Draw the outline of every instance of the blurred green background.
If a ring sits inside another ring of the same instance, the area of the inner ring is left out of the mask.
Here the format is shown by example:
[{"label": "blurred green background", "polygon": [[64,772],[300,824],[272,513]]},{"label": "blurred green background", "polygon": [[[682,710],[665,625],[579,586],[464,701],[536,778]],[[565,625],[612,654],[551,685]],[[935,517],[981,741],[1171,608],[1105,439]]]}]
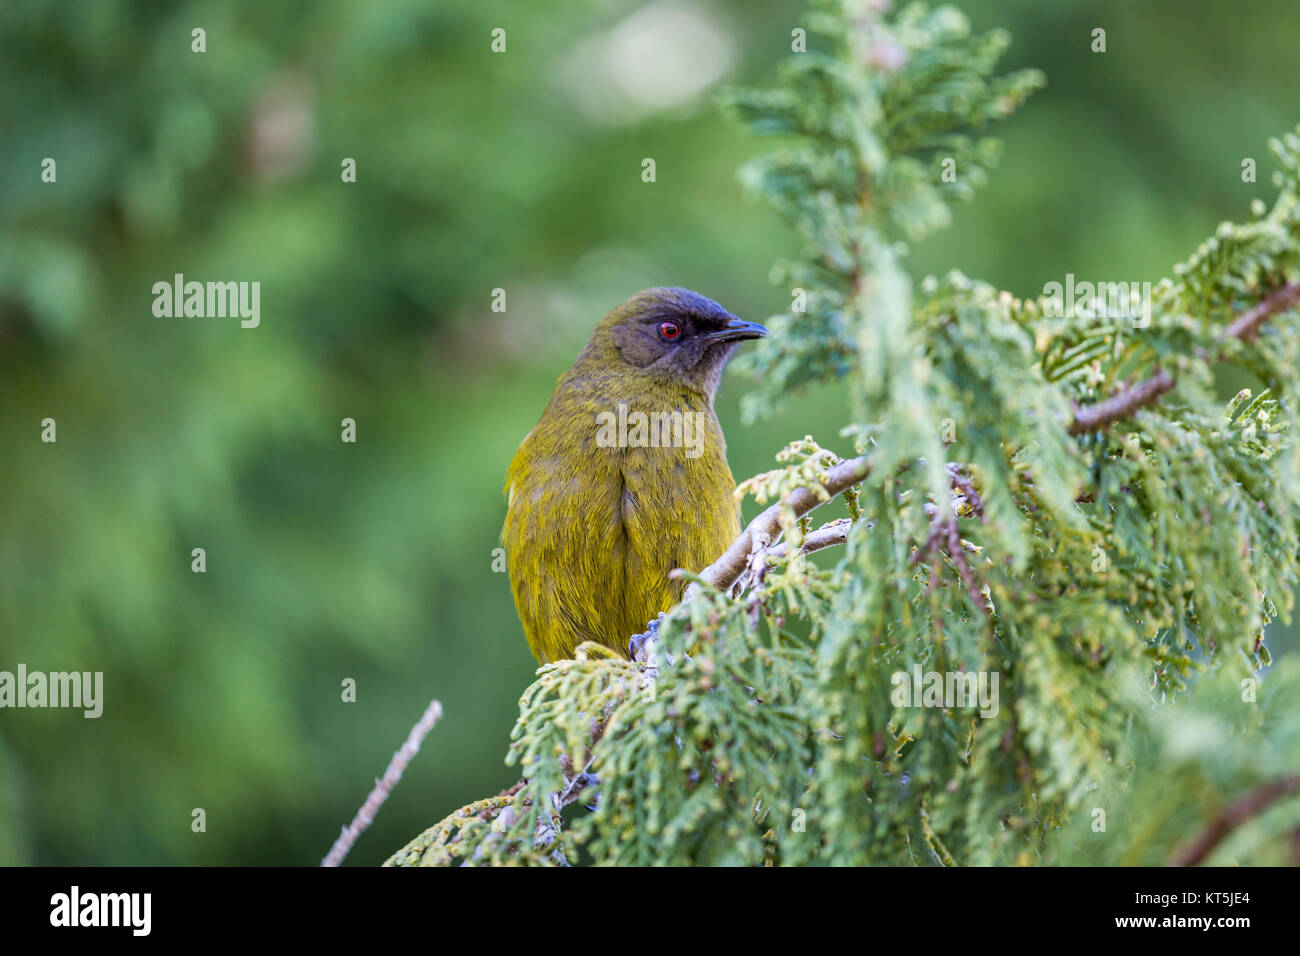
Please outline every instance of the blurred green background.
[{"label": "blurred green background", "polygon": [[[441,816],[518,778],[502,763],[518,699],[534,672],[503,574],[492,573],[505,466],[593,325],[609,307],[651,284],[685,284],[756,320],[790,303],[765,277],[797,241],[771,213],[741,196],[734,169],[761,146],[715,113],[710,95],[720,82],[772,82],[801,2],[324,0],[310,3],[5,3],[0,6],[0,669],[104,671],[104,716],[92,721],[70,710],[0,710],[0,864],[316,864],[432,696],[447,713],[348,862],[373,865]],[[915,275],[957,268],[1027,296],[1054,280],[1157,280],[1225,218],[1244,218],[1251,197],[1271,198],[1266,140],[1300,121],[1300,15],[1293,2],[973,0],[963,5],[977,29],[1008,26],[1016,39],[1004,67],[1040,66],[1050,82],[1004,130],[1004,164],[952,229],[914,252]],[[767,468],[785,441],[810,432],[835,448],[847,412],[831,390],[802,396],[781,419],[744,428],[736,411],[744,379],[730,377],[718,401],[737,477]],[[178,273],[195,280],[261,281],[261,327],[247,331],[231,319],[155,318],[151,286]],[[1260,183],[1241,183],[1241,159],[1257,159]],[[357,444],[339,441],[341,418],[357,420]],[[1107,29],[1107,53],[1090,53],[1092,28]],[[40,443],[43,418],[57,419],[58,443]],[[207,549],[207,573],[190,572],[193,547]],[[657,183],[641,182],[642,158],[656,159]],[[40,181],[43,158],[57,160],[57,183]],[[490,52],[491,30],[506,29],[506,53]],[[340,182],[343,158],[356,159],[357,182]],[[507,312],[490,311],[493,289],[507,290]],[[191,52],[193,28],[206,30],[206,53]],[[206,811],[207,832],[191,832],[192,809]],[[356,679],[357,702],[341,701],[343,679]]]}]

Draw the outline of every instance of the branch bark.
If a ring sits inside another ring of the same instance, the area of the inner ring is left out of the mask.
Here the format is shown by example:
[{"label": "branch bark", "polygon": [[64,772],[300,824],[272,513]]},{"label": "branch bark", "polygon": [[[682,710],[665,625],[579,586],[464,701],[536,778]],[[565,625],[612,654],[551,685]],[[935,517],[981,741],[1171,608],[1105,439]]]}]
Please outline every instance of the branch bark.
[{"label": "branch bark", "polygon": [[1252,341],[1260,325],[1274,315],[1300,302],[1300,283],[1293,283],[1275,290],[1229,325],[1222,335],[1222,338],[1235,338],[1245,341]]},{"label": "branch bark", "polygon": [[1234,830],[1279,800],[1300,792],[1300,774],[1276,780],[1250,791],[1217,815],[1202,834],[1192,843],[1174,855],[1170,862],[1171,866],[1192,866],[1200,863]]},{"label": "branch bark", "polygon": [[[848,519],[842,518],[828,523],[805,537],[798,553],[807,555],[831,547],[846,543],[852,522]],[[784,541],[766,550],[769,558],[778,559],[784,557],[788,548]]]},{"label": "branch bark", "polygon": [[1131,416],[1137,409],[1153,404],[1164,394],[1174,388],[1176,381],[1165,369],[1158,369],[1153,375],[1131,388],[1125,389],[1098,403],[1076,408],[1073,419],[1068,429],[1070,435],[1079,435],[1102,430],[1115,422]]}]

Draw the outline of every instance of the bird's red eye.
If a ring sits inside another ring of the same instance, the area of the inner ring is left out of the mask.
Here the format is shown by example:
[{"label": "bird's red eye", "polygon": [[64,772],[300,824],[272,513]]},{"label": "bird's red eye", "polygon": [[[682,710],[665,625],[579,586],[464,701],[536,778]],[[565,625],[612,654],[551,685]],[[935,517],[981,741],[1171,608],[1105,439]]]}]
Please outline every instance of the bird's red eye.
[{"label": "bird's red eye", "polygon": [[659,327],[660,334],[665,339],[670,340],[674,340],[679,337],[681,329],[676,323],[670,322],[663,322]]}]

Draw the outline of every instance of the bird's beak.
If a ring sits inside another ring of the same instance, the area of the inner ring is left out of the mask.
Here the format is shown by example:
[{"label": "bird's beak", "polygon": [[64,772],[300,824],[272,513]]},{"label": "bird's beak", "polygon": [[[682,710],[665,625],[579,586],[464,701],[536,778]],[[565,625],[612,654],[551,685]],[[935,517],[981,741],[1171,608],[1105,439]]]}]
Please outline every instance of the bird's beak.
[{"label": "bird's beak", "polygon": [[761,324],[745,321],[738,318],[731,318],[723,328],[712,332],[704,333],[702,337],[716,342],[735,341],[763,338],[769,335],[768,329]]}]

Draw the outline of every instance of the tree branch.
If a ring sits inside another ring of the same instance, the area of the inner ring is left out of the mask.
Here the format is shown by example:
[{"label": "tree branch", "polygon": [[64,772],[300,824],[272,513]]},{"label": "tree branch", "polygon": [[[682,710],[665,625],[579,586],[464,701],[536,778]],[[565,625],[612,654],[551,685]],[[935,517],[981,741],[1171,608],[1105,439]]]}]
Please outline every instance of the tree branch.
[{"label": "tree branch", "polygon": [[404,770],[417,753],[424,739],[443,714],[441,702],[434,699],[410,732],[406,741],[393,756],[382,778],[376,781],[375,786],[349,825],[345,827],[322,862],[321,867],[336,867],[340,865],[363,831],[371,825],[376,814],[401,778]]},{"label": "tree branch", "polygon": [[[729,590],[747,568],[756,535],[766,535],[768,540],[774,540],[781,531],[781,515],[783,507],[792,510],[796,518],[800,518],[853,486],[862,482],[870,474],[871,466],[866,455],[840,463],[832,468],[821,488],[827,495],[824,499],[811,489],[801,488],[790,492],[781,503],[769,507],[752,521],[726,551],[712,564],[699,573],[699,577],[703,582],[720,590]],[[686,597],[690,597],[697,585],[693,583],[688,589]]]},{"label": "tree branch", "polygon": [[[798,519],[863,481],[870,474],[871,466],[867,455],[836,464],[829,472],[826,481],[820,485],[824,498],[809,488],[799,488],[787,494],[782,502],[771,506],[757,516],[717,560],[699,573],[699,580],[688,585],[682,600],[690,600],[700,589],[701,583],[729,592],[749,567],[754,555],[756,542],[765,548],[782,532],[781,517],[783,508],[789,508]],[[657,679],[659,662],[657,620],[651,622],[648,630],[631,638],[629,649],[632,658],[644,665],[645,680],[650,681]],[[847,522],[842,528],[831,523],[809,536],[802,550],[809,552],[847,541]]]},{"label": "tree branch", "polygon": [[974,606],[988,614],[990,608],[982,593],[982,587],[977,580],[966,556],[960,533],[957,514],[951,511],[936,508],[933,515],[930,531],[926,541],[911,557],[910,564],[917,565],[929,559],[931,572],[928,588],[933,589],[937,584],[940,556],[946,554],[954,564]]},{"label": "tree branch", "polygon": [[1278,800],[1300,792],[1300,774],[1276,780],[1250,791],[1217,815],[1202,834],[1196,840],[1181,851],[1177,852],[1170,861],[1171,866],[1191,866],[1200,863],[1234,830],[1269,807]]},{"label": "tree branch", "polygon": [[1131,388],[1125,389],[1100,402],[1076,408],[1073,419],[1068,429],[1069,434],[1078,435],[1102,430],[1115,422],[1129,417],[1140,408],[1153,404],[1164,394],[1172,389],[1176,383],[1172,375],[1163,369],[1158,369],[1153,375]]},{"label": "tree branch", "polygon": [[1222,338],[1233,338],[1252,342],[1261,324],[1274,315],[1296,304],[1300,299],[1300,283],[1291,283],[1274,291],[1238,318],[1223,331]]},{"label": "tree branch", "polygon": [[[683,600],[689,600],[703,584],[729,592],[749,567],[757,540],[774,540],[780,534],[782,510],[788,507],[798,519],[864,480],[872,470],[866,455],[835,465],[821,486],[825,499],[809,488],[800,488],[788,494],[782,503],[771,506],[755,518],[721,556],[698,575],[699,579],[687,588]],[[1104,430],[1115,422],[1129,417],[1139,409],[1153,404],[1176,386],[1176,379],[1161,367],[1150,377],[1098,403],[1075,407],[1068,431],[1073,436]],[[1251,340],[1264,320],[1300,302],[1300,283],[1292,283],[1275,290],[1229,325],[1219,337]],[[959,548],[953,558],[977,606],[985,606],[973,584]],[[838,531],[819,534],[814,550],[846,541],[847,528],[842,537]],[[653,649],[654,628],[644,636],[652,639],[637,643],[636,659],[645,662]],[[953,529],[945,529],[946,550],[952,551]]]},{"label": "tree branch", "polygon": [[[811,554],[824,549],[846,543],[852,522],[848,519],[842,518],[827,523],[820,528],[806,535],[798,553],[803,554]],[[787,549],[786,543],[782,542],[766,550],[768,557],[778,559],[785,556]]]},{"label": "tree branch", "polygon": [[[1155,373],[1132,388],[1123,390],[1100,402],[1075,408],[1072,420],[1068,428],[1069,434],[1078,435],[1103,430],[1115,422],[1128,417],[1141,408],[1155,403],[1164,394],[1173,389],[1177,381],[1165,369],[1157,369]],[[1260,326],[1271,317],[1296,305],[1300,300],[1300,283],[1291,283],[1275,290],[1236,319],[1220,333],[1220,340],[1236,339],[1249,342],[1253,340]]]}]

